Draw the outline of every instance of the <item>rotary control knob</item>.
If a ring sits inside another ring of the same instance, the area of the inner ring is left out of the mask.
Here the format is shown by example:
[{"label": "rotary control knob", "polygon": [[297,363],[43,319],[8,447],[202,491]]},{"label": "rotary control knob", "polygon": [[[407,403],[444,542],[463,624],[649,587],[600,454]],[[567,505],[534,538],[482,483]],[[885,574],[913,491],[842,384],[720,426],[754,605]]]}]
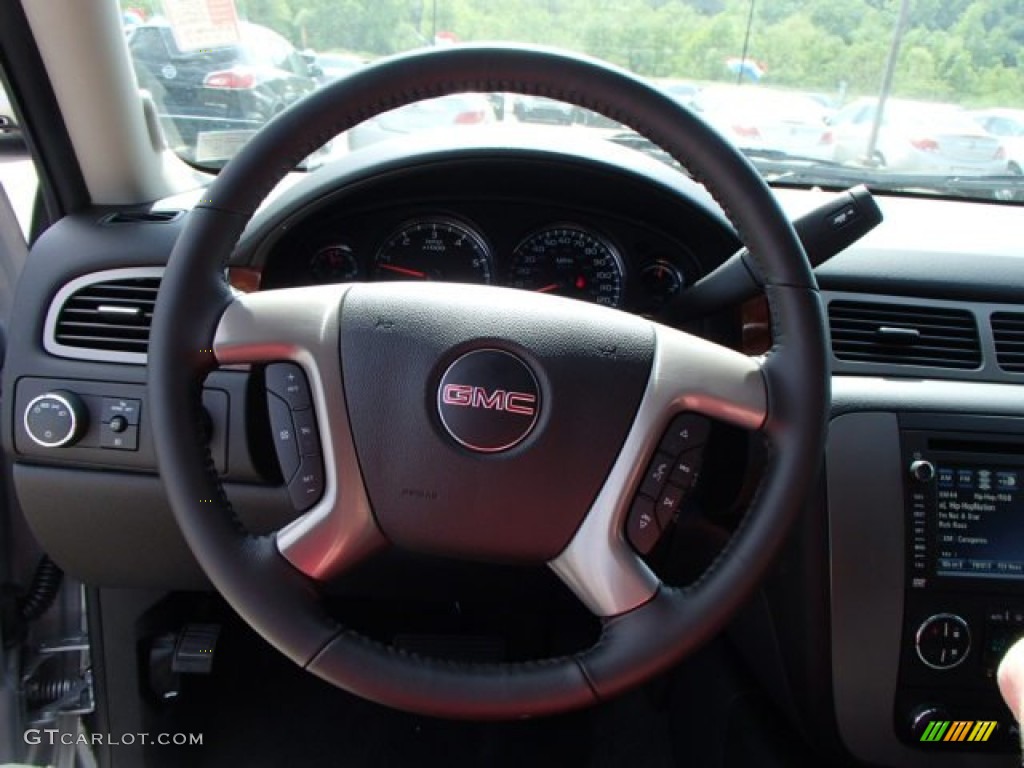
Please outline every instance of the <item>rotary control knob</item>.
[{"label": "rotary control knob", "polygon": [[31,440],[41,447],[53,448],[71,445],[81,437],[87,426],[87,409],[79,397],[73,393],[62,390],[57,390],[40,395],[32,399],[26,407],[24,415],[24,428]]},{"label": "rotary control knob", "polygon": [[941,707],[929,705],[922,705],[913,710],[908,720],[910,731],[916,741],[929,741],[925,738],[926,734],[934,733],[935,729],[933,724],[951,720],[949,713]]},{"label": "rotary control knob", "polygon": [[910,475],[919,482],[924,483],[932,482],[936,474],[936,469],[932,462],[925,460],[914,460],[910,466]]},{"label": "rotary control knob", "polygon": [[918,628],[915,639],[915,647],[919,658],[928,667],[938,670],[947,670],[956,667],[966,659],[971,647],[971,634],[967,622],[962,618],[954,614],[937,614],[926,619]]}]

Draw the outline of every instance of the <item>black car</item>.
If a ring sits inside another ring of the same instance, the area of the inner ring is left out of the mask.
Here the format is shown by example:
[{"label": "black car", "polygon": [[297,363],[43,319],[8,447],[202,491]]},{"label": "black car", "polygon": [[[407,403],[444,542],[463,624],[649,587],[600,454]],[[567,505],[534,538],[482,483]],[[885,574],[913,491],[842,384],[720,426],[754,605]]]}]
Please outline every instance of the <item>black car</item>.
[{"label": "black car", "polygon": [[216,157],[218,142],[202,142],[201,135],[256,129],[285,108],[316,88],[317,68],[309,63],[287,40],[269,28],[244,22],[238,24],[239,38],[237,43],[212,49],[184,50],[180,48],[170,25],[160,22],[138,26],[130,35],[129,46],[140,88],[151,93],[171,142],[190,148],[200,162],[227,159],[228,152],[221,158]]}]

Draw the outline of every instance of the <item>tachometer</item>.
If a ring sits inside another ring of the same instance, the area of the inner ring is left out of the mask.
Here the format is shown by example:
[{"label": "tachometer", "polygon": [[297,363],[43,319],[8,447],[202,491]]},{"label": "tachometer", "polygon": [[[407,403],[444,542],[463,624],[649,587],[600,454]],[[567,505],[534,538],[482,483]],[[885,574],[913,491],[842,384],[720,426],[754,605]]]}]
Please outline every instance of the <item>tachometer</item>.
[{"label": "tachometer", "polygon": [[609,241],[588,229],[575,225],[568,224],[551,226],[529,236],[518,245],[513,254],[509,270],[509,286],[539,292],[547,292],[613,307],[619,306],[623,296],[624,270],[620,254]]},{"label": "tachometer", "polygon": [[450,218],[432,217],[409,221],[403,224],[383,242],[377,253],[375,275],[377,280],[425,280],[472,283],[490,283],[492,273],[490,252],[482,236],[467,225]]}]

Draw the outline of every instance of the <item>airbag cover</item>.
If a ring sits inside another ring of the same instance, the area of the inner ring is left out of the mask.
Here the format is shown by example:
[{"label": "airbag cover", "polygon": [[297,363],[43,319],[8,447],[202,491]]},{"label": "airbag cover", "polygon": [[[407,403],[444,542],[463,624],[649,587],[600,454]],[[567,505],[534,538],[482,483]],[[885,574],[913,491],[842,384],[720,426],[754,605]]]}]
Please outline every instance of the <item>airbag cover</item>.
[{"label": "airbag cover", "polygon": [[[597,495],[625,439],[649,379],[654,347],[654,333],[646,320],[573,300],[499,288],[458,285],[391,284],[353,285],[342,306],[341,353],[345,392],[358,458],[373,510],[385,535],[398,546],[440,555],[512,562],[542,562],[553,558],[565,547]],[[517,440],[496,439],[485,446],[466,445],[491,420],[498,435],[511,431]]]}]

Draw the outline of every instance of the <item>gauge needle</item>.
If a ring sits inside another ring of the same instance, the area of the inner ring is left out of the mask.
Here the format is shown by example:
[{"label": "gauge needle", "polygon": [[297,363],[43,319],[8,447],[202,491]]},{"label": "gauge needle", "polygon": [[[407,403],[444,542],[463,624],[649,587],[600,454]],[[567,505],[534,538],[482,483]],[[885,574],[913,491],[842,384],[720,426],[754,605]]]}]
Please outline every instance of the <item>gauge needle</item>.
[{"label": "gauge needle", "polygon": [[545,293],[552,292],[559,289],[561,286],[557,283],[551,284],[535,290],[535,292]]},{"label": "gauge needle", "polygon": [[386,264],[379,264],[379,268],[400,274],[421,279],[427,279],[427,273],[410,269],[394,265]]}]

